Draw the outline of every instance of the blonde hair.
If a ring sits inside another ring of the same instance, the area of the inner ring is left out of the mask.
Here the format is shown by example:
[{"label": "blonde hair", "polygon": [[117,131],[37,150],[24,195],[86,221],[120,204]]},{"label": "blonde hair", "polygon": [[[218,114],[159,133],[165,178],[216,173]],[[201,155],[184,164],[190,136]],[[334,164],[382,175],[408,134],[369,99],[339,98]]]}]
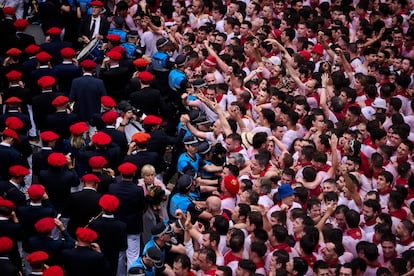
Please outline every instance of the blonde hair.
[{"label": "blonde hair", "polygon": [[82,133],[82,135],[71,135],[70,138],[70,145],[74,148],[79,149],[83,146],[85,145],[85,140]]},{"label": "blonde hair", "polygon": [[146,176],[144,175],[155,174],[155,170],[154,166],[153,166],[149,164],[145,165],[144,165],[141,170],[141,177],[142,177]]}]

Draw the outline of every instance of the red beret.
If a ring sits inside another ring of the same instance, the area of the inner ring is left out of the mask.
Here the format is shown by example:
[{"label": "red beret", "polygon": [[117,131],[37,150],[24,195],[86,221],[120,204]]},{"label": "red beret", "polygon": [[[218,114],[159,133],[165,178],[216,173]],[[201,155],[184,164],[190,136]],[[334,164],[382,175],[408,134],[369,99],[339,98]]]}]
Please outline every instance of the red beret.
[{"label": "red beret", "polygon": [[54,218],[50,217],[46,217],[37,221],[34,226],[35,226],[36,231],[39,233],[50,233],[55,227],[55,222]]},{"label": "red beret", "polygon": [[45,189],[43,185],[37,184],[31,184],[27,191],[30,199],[35,200],[40,200],[43,196],[45,193]]},{"label": "red beret", "polygon": [[4,7],[3,9],[3,13],[6,15],[15,15],[16,12],[14,8],[9,6],[8,7]]},{"label": "red beret", "polygon": [[102,2],[100,1],[92,1],[91,3],[90,1],[90,6],[103,7],[104,6]]},{"label": "red beret", "polygon": [[132,141],[138,144],[144,144],[148,142],[151,137],[150,134],[143,132],[138,132],[133,135],[131,139]]},{"label": "red beret", "polygon": [[13,24],[15,28],[19,31],[22,31],[26,29],[29,24],[29,22],[25,19],[17,19]]},{"label": "red beret", "polygon": [[223,183],[224,181],[224,186],[228,192],[234,195],[236,195],[239,191],[240,185],[238,180],[237,177],[236,177],[232,175],[228,175],[224,178]]},{"label": "red beret", "polygon": [[13,246],[13,242],[9,237],[3,236],[4,237],[0,237],[0,254],[6,254],[10,252],[12,250]]},{"label": "red beret", "polygon": [[25,48],[25,52],[29,55],[33,55],[37,54],[40,50],[40,47],[38,45],[32,44],[30,45]]},{"label": "red beret", "polygon": [[62,268],[60,266],[56,265],[52,266],[51,266],[44,270],[42,276],[64,276],[64,272]]},{"label": "red beret", "polygon": [[61,96],[63,95],[57,97],[52,101],[52,105],[55,106],[60,106],[68,103],[69,102],[69,98],[65,96]]},{"label": "red beret", "polygon": [[116,105],[116,103],[114,99],[109,96],[102,96],[101,99],[101,104],[106,107],[111,108],[115,107]]},{"label": "red beret", "polygon": [[90,243],[97,239],[98,236],[96,232],[89,228],[83,228],[79,227],[76,231],[76,235],[79,241],[88,242]]},{"label": "red beret", "polygon": [[87,70],[92,70],[96,68],[97,64],[93,61],[89,59],[82,61],[80,64],[81,67]]},{"label": "red beret", "polygon": [[69,47],[66,47],[60,50],[60,52],[62,57],[65,58],[71,58],[76,55],[76,54],[75,50]]},{"label": "red beret", "polygon": [[146,67],[150,62],[147,60],[143,58],[139,58],[135,60],[134,60],[133,64],[137,67]]},{"label": "red beret", "polygon": [[92,156],[89,160],[89,166],[92,168],[101,168],[108,164],[107,160],[102,156]]},{"label": "red beret", "polygon": [[55,84],[56,80],[54,77],[50,76],[42,76],[37,82],[38,85],[43,88],[51,87]]},{"label": "red beret", "polygon": [[52,28],[48,29],[46,33],[49,35],[56,36],[60,36],[62,32],[62,30],[60,28],[56,27],[50,27]]},{"label": "red beret", "polygon": [[149,115],[144,118],[143,123],[146,125],[158,125],[162,123],[162,119],[161,118],[154,115]]},{"label": "red beret", "polygon": [[20,80],[22,75],[23,74],[15,70],[13,70],[9,72],[5,75],[6,77],[9,81],[13,81]]},{"label": "red beret", "polygon": [[144,72],[140,72],[137,77],[144,83],[150,83],[154,78],[153,74],[147,71],[142,71]]},{"label": "red beret", "polygon": [[126,49],[124,47],[120,46],[116,46],[112,48],[111,51],[119,52],[121,55],[122,56],[126,53]]},{"label": "red beret", "polygon": [[118,113],[117,112],[113,110],[109,110],[102,115],[101,116],[102,121],[106,124],[112,124],[117,119],[118,115]]},{"label": "red beret", "polygon": [[56,140],[60,139],[59,138],[59,135],[52,131],[45,131],[41,133],[40,134],[40,138],[41,138],[43,142],[50,142]]},{"label": "red beret", "polygon": [[16,177],[28,175],[30,174],[29,168],[28,170],[26,167],[19,165],[14,165],[10,167],[9,170],[10,175]]},{"label": "red beret", "polygon": [[111,137],[107,134],[103,132],[98,132],[92,136],[92,142],[99,146],[104,146],[110,144],[111,140]]},{"label": "red beret", "polygon": [[18,141],[19,141],[19,137],[17,133],[13,130],[8,128],[3,131],[3,136],[11,137],[12,138]]},{"label": "red beret", "polygon": [[302,50],[298,52],[300,54],[304,57],[305,61],[309,61],[310,57],[311,57],[309,52],[306,50]]},{"label": "red beret", "polygon": [[17,57],[21,55],[22,51],[16,48],[9,48],[11,49],[7,50],[6,55],[13,56],[13,57]]},{"label": "red beret", "polygon": [[79,123],[72,124],[69,129],[72,134],[75,135],[80,135],[85,132],[88,131],[88,125],[84,122],[77,122]]},{"label": "red beret", "polygon": [[105,55],[108,57],[113,60],[118,61],[122,58],[122,56],[119,52],[111,50],[112,51],[110,51]]},{"label": "red beret", "polygon": [[48,157],[48,164],[55,167],[61,167],[65,165],[67,161],[65,155],[61,153],[53,152]]},{"label": "red beret", "polygon": [[117,209],[119,205],[119,200],[116,196],[107,194],[105,194],[100,198],[99,203],[100,207],[104,210],[110,213],[112,213],[117,210]]},{"label": "red beret", "polygon": [[38,265],[42,264],[48,260],[49,256],[46,252],[42,251],[35,251],[27,256],[26,259],[30,264],[31,265]]},{"label": "red beret", "polygon": [[206,66],[213,67],[217,66],[217,62],[216,58],[212,56],[208,56],[204,61],[204,63]]},{"label": "red beret", "polygon": [[15,204],[11,201],[10,200],[0,199],[0,207],[5,207],[13,210],[17,208],[16,207]]},{"label": "red beret", "polygon": [[99,177],[98,178],[95,174],[89,173],[91,174],[86,174],[82,176],[82,181],[85,182],[89,182],[100,183],[101,181]]},{"label": "red beret", "polygon": [[126,175],[131,175],[135,174],[136,170],[137,170],[137,166],[132,163],[128,162],[126,162],[118,166],[118,170],[121,174]]},{"label": "red beret", "polygon": [[121,38],[119,35],[115,34],[108,34],[110,35],[106,35],[108,36],[106,37],[108,41],[115,42],[120,42]]},{"label": "red beret", "polygon": [[316,53],[322,56],[323,54],[323,46],[321,44],[317,43],[318,44],[315,44],[311,52],[314,53]]},{"label": "red beret", "polygon": [[47,62],[51,60],[52,56],[48,53],[43,51],[44,52],[40,52],[36,55],[36,59],[40,62]]},{"label": "red beret", "polygon": [[22,100],[20,98],[16,97],[12,97],[8,98],[5,102],[7,104],[17,104],[22,103]]},{"label": "red beret", "polygon": [[23,128],[24,124],[20,118],[19,117],[11,116],[12,117],[8,117],[5,121],[5,124],[7,128],[9,128],[13,130],[21,130],[19,129]]}]

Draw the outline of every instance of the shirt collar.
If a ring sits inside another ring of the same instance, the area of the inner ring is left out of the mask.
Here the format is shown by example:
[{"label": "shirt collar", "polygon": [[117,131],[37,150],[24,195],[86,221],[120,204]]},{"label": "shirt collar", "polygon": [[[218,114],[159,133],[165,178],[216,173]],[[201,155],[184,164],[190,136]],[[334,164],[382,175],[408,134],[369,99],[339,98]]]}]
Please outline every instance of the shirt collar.
[{"label": "shirt collar", "polygon": [[113,214],[109,215],[110,214],[103,214],[102,217],[107,218],[114,218],[114,215]]}]

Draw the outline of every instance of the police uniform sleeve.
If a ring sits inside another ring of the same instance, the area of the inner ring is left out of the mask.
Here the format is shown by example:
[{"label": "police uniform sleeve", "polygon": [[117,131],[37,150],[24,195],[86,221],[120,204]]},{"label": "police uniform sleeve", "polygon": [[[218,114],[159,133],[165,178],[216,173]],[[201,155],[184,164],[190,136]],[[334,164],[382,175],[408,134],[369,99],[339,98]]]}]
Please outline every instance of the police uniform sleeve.
[{"label": "police uniform sleeve", "polygon": [[191,223],[194,224],[198,218],[199,216],[203,211],[204,210],[198,207],[193,203],[192,203],[188,206],[187,210],[191,215]]}]

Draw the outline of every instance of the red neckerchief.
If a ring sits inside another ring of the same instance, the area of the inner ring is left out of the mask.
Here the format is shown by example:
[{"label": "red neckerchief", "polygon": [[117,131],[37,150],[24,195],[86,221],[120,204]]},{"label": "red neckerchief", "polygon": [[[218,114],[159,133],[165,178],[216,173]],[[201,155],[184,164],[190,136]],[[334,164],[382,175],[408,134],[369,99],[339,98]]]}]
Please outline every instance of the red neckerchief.
[{"label": "red neckerchief", "polygon": [[312,166],[312,165],[311,161],[306,161],[302,163],[301,161],[300,165],[301,167]]},{"label": "red neckerchief", "polygon": [[373,149],[377,149],[379,147],[371,141],[369,144],[366,144],[369,146],[373,148]]},{"label": "red neckerchief", "polygon": [[244,147],[240,146],[238,147],[232,151],[230,153],[230,151],[226,153],[226,156],[229,157],[231,153],[239,152],[243,150],[243,148]]},{"label": "red neckerchief", "polygon": [[407,212],[403,209],[402,208],[394,211],[389,211],[389,215],[393,217],[395,217],[401,220],[405,219],[407,216]]},{"label": "red neckerchief", "polygon": [[220,194],[220,199],[223,200],[229,198],[235,198],[232,196],[230,196],[222,194],[221,196]]},{"label": "red neckerchief", "polygon": [[363,90],[358,92],[357,91],[357,96],[359,96],[360,97],[365,95],[365,91]]},{"label": "red neckerchief", "polygon": [[300,236],[297,236],[294,232],[293,236],[295,241],[299,242],[301,238]]},{"label": "red neckerchief", "polygon": [[262,261],[258,261],[260,262],[255,263],[256,267],[256,269],[264,268],[264,262]]},{"label": "red neckerchief", "polygon": [[267,164],[264,170],[260,172],[259,176],[262,177],[264,177],[267,172],[272,166],[271,164]]},{"label": "red neckerchief", "polygon": [[224,255],[224,265],[228,265],[230,262],[237,261],[237,262],[241,260],[242,258],[237,256],[232,253],[232,251],[230,251]]},{"label": "red neckerchief", "polygon": [[285,243],[281,243],[283,244],[279,244],[271,247],[270,252],[274,252],[272,251],[283,249],[290,253],[291,251],[292,253],[292,251],[291,247],[287,244]]},{"label": "red neckerchief", "polygon": [[386,169],[382,168],[378,171],[372,171],[372,177],[376,179],[378,179],[380,173],[384,172],[385,170]]},{"label": "red neckerchief", "polygon": [[396,185],[404,186],[408,185],[408,179],[405,179],[400,176],[398,176],[396,180]]},{"label": "red neckerchief", "polygon": [[398,255],[397,250],[396,252],[395,249],[393,254],[390,258],[386,258],[384,255],[384,262],[387,262],[392,260],[398,257]]},{"label": "red neckerchief", "polygon": [[222,99],[223,97],[223,94],[218,94],[216,97],[216,100],[218,104]]},{"label": "red neckerchief", "polygon": [[386,167],[390,162],[390,160],[385,161],[383,163],[383,167]]},{"label": "red neckerchief", "polygon": [[408,157],[399,158],[397,157],[396,161],[398,164],[399,165],[403,163],[406,163],[408,161]]},{"label": "red neckerchief", "polygon": [[371,105],[374,101],[374,99],[369,98],[364,101],[364,102],[366,106],[371,106]]},{"label": "red neckerchief", "polygon": [[389,194],[392,189],[393,188],[389,187],[388,188],[382,191],[378,191],[379,194],[381,195],[385,195]]},{"label": "red neckerchief", "polygon": [[204,272],[204,275],[208,275],[213,276],[215,275],[216,269],[212,269],[210,270],[206,270],[208,271]]},{"label": "red neckerchief", "polygon": [[302,254],[301,258],[305,260],[309,266],[309,267],[313,268],[314,263],[318,260],[317,259],[313,254],[304,256]]},{"label": "red neckerchief", "polygon": [[318,171],[321,171],[328,172],[331,167],[332,166],[327,165],[323,166],[323,167],[318,169]]},{"label": "red neckerchief", "polygon": [[310,198],[314,197],[318,197],[322,192],[322,189],[320,185],[318,185],[315,189],[311,190],[309,190],[309,196]]},{"label": "red neckerchief", "polygon": [[325,262],[327,263],[329,267],[331,267],[337,264],[339,264],[339,262],[338,258],[335,258],[335,259],[328,261]]},{"label": "red neckerchief", "polygon": [[413,237],[410,236],[407,240],[403,241],[401,241],[400,239],[399,244],[403,246],[407,246],[408,245],[414,241]]},{"label": "red neckerchief", "polygon": [[362,232],[360,228],[358,227],[354,228],[352,228],[347,230],[346,232],[346,236],[347,235],[357,240],[361,239],[362,237]]},{"label": "red neckerchief", "polygon": [[380,243],[380,241],[378,241],[374,233],[372,240],[372,241],[375,245],[379,245]]},{"label": "red neckerchief", "polygon": [[377,265],[370,265],[368,264],[366,265],[372,268],[379,268],[383,266],[379,263],[375,264]]},{"label": "red neckerchief", "polygon": [[371,221],[366,221],[365,224],[367,226],[372,226],[376,224],[376,219],[372,219]]},{"label": "red neckerchief", "polygon": [[396,91],[395,96],[400,95],[406,98],[410,98],[409,97],[407,94],[405,89],[403,89],[399,91]]},{"label": "red neckerchief", "polygon": [[406,199],[408,199],[406,200],[410,199],[414,198],[414,190],[413,190],[409,188],[406,190],[408,190],[408,194]]},{"label": "red neckerchief", "polygon": [[385,80],[380,81],[380,84],[381,86],[385,84],[390,83],[390,80],[389,79],[385,79]]}]

